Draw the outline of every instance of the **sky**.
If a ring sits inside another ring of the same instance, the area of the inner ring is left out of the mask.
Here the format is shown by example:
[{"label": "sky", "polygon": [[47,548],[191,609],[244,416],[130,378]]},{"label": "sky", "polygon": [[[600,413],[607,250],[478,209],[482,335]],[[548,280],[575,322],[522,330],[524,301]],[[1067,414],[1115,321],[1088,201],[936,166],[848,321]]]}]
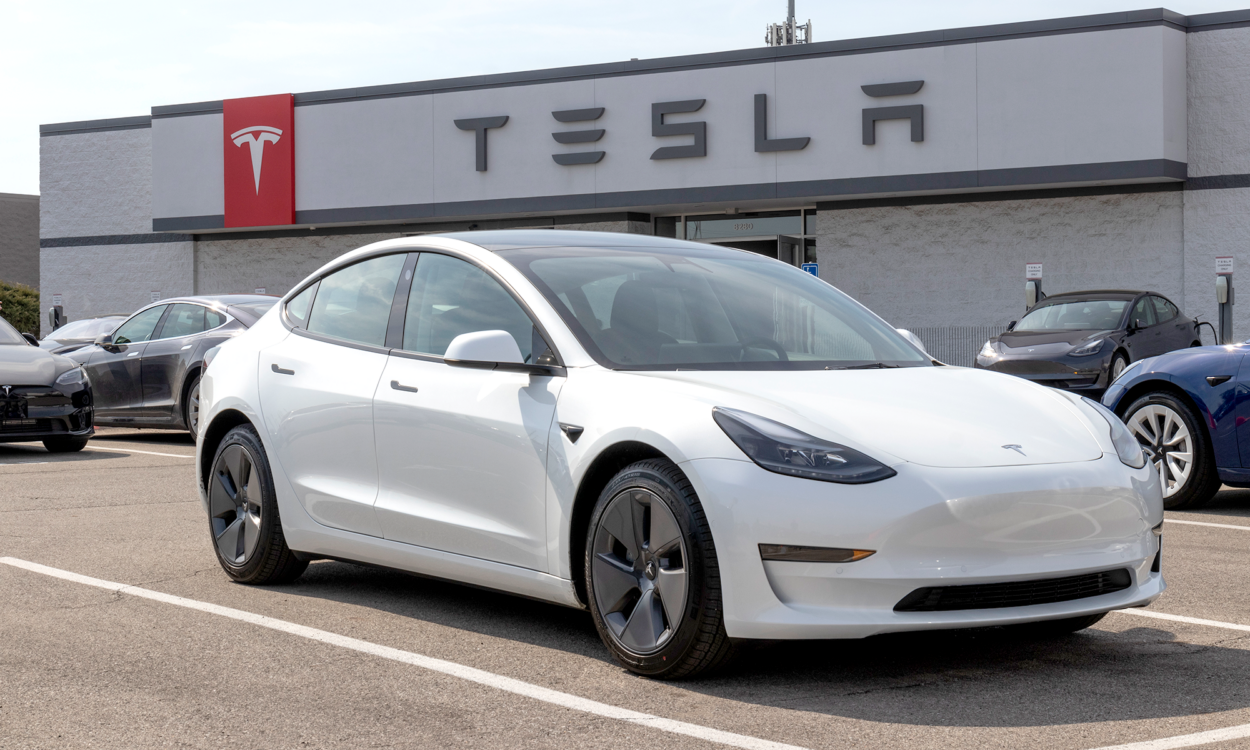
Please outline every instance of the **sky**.
[{"label": "sky", "polygon": [[[39,124],[149,114],[152,106],[278,93],[290,93],[700,53],[762,46],[765,25],[785,20],[786,0],[441,0],[300,0],[245,0],[241,2],[160,1],[0,0],[0,27],[5,31],[0,50],[0,193],[39,193]],[[1151,6],[1124,0],[894,0],[796,0],[799,22],[812,21],[814,41],[822,41],[1130,10]],[[1166,7],[1179,13],[1194,14],[1250,7],[1250,0],[1179,0]]]}]

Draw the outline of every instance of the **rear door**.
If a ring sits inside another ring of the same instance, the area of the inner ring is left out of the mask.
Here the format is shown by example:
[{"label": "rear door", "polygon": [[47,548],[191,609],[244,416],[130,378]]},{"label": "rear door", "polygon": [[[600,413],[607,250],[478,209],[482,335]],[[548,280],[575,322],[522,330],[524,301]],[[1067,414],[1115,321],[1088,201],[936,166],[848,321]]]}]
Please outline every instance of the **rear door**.
[{"label": "rear door", "polygon": [[112,345],[107,348],[99,348],[92,353],[85,366],[92,385],[97,417],[134,419],[143,402],[141,358],[169,305],[157,305],[136,313],[115,331]]},{"label": "rear door", "polygon": [[395,292],[407,253],[374,257],[335,271],[290,300],[282,314],[297,327],[281,342],[261,352],[258,382],[262,410],[275,452],[300,502],[314,519],[323,525],[377,537],[383,536],[373,508],[379,485],[373,426],[373,396],[387,362],[385,339]]},{"label": "rear door", "polygon": [[1167,299],[1160,296],[1151,296],[1151,300],[1156,312],[1157,324],[1160,329],[1160,336],[1165,341],[1166,347],[1165,351],[1172,351],[1189,347],[1194,339],[1194,335],[1192,323],[1188,318],[1180,314],[1179,309]]}]

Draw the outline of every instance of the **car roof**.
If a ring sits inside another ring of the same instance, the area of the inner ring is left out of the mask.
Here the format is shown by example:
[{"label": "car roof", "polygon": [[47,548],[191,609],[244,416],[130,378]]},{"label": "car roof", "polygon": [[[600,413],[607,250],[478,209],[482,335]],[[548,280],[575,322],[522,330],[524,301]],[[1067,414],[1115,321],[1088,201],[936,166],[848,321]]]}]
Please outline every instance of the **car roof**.
[{"label": "car roof", "polygon": [[[706,249],[718,246],[657,236],[619,232],[597,232],[577,230],[545,229],[513,229],[441,233],[428,236],[456,240],[473,244],[493,252],[508,250],[547,247],[586,247],[655,249],[666,248],[676,250],[700,248]],[[725,252],[737,254],[743,252],[733,248],[724,248]]]},{"label": "car roof", "polygon": [[185,302],[223,306],[263,302],[267,301],[272,302],[278,298],[274,295],[246,294],[221,294],[219,295],[201,295],[165,298],[150,304],[167,304]]},{"label": "car roof", "polygon": [[1161,297],[1165,295],[1154,292],[1127,290],[1087,290],[1061,293],[1057,294],[1048,294],[1041,304],[1045,303],[1080,300],[1095,300],[1100,299],[1111,300],[1132,299],[1143,294],[1153,294]]}]

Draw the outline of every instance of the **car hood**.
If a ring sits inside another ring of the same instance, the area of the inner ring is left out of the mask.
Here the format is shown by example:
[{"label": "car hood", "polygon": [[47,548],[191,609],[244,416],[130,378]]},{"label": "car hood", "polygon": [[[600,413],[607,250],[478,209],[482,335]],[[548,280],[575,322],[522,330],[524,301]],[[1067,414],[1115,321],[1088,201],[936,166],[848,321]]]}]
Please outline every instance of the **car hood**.
[{"label": "car hood", "polygon": [[61,356],[50,353],[38,347],[26,345],[0,345],[0,385],[51,385],[59,375],[75,366],[75,363]]},{"label": "car hood", "polygon": [[942,366],[878,370],[763,372],[683,372],[647,373],[656,377],[703,385],[720,393],[702,394],[720,405],[756,413],[820,437],[849,444],[887,463],[908,462],[932,467],[961,468],[1048,464],[1095,460],[1103,456],[1103,448],[1091,430],[1096,428],[1065,395],[1012,376],[975,369]]},{"label": "car hood", "polygon": [[1070,347],[1089,340],[1113,335],[1117,331],[1103,330],[1084,330],[1074,331],[1066,330],[1064,331],[1013,331],[1005,332],[998,337],[999,342],[1005,346],[1015,349],[1029,347],[1035,347],[1059,344]]}]

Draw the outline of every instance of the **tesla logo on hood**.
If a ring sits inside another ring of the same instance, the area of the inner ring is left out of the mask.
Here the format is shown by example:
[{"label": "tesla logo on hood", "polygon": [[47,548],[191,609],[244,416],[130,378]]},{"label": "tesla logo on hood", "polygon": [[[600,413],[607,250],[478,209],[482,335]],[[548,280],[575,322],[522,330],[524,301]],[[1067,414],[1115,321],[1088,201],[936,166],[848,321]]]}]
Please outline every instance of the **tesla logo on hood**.
[{"label": "tesla logo on hood", "polygon": [[11,395],[12,385],[6,385],[1,387],[0,386],[0,390],[3,390],[5,398],[7,398]]},{"label": "tesla logo on hood", "polygon": [[1023,456],[1027,454],[1022,450],[1022,446],[1017,444],[1007,444],[1001,446],[1002,448],[1016,451]]}]

